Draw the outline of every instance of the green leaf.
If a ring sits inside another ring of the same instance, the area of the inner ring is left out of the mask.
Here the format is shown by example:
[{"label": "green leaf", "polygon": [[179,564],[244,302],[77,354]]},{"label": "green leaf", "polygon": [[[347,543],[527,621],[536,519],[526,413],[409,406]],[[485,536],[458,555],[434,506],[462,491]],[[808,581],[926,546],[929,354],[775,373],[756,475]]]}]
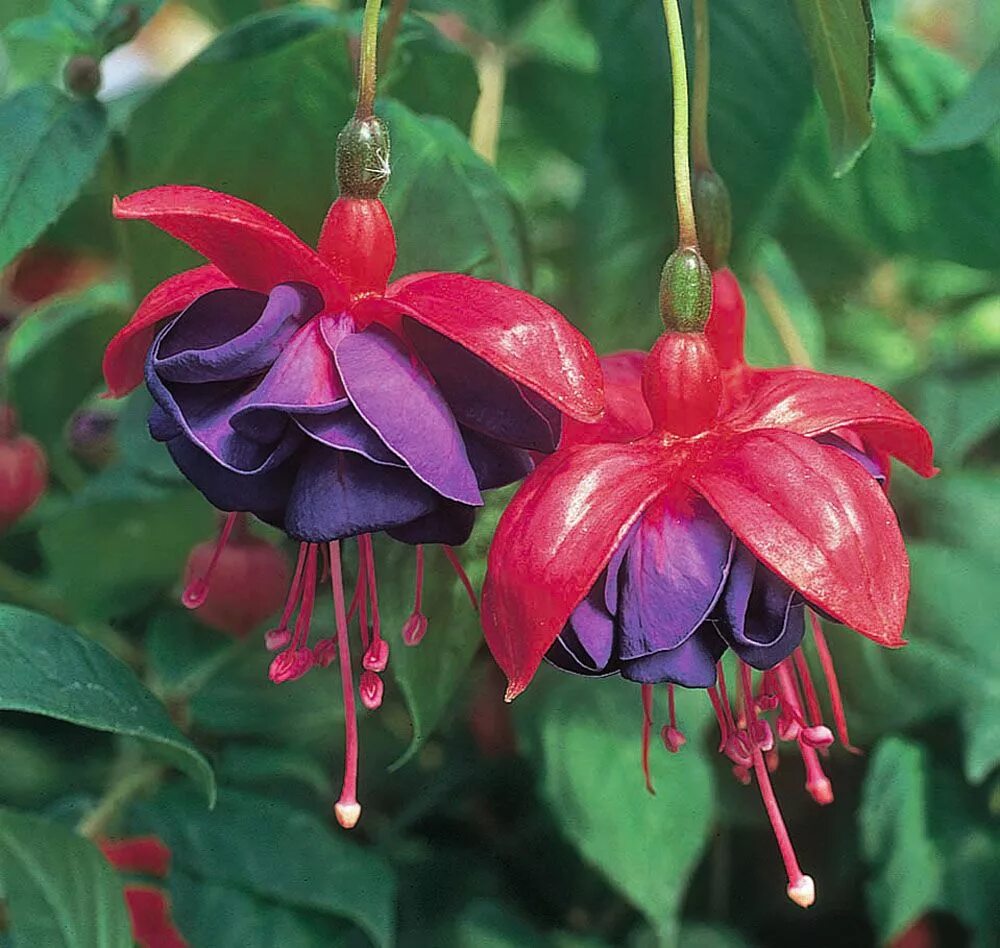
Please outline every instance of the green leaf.
[{"label": "green leaf", "polygon": [[785,204],[785,247],[795,251],[795,260],[839,260],[850,252],[912,255],[921,260],[947,260],[984,269],[994,269],[1000,256],[1000,232],[981,211],[988,195],[1000,193],[1000,167],[995,148],[981,142],[959,150],[922,155],[913,149],[940,111],[942,102],[951,101],[965,82],[965,71],[957,62],[909,37],[888,30],[880,31],[877,53],[879,76],[873,98],[873,110],[879,131],[849,177],[833,180],[829,178],[829,150],[818,121],[813,121],[803,139],[789,200]]},{"label": "green leaf", "polygon": [[91,100],[74,100],[48,85],[32,85],[0,101],[0,141],[5,142],[0,154],[0,266],[6,265],[18,252],[31,243],[69,206],[94,171],[108,139],[107,114],[101,104]]},{"label": "green leaf", "polygon": [[660,746],[653,746],[650,763],[657,796],[647,794],[638,760],[642,712],[638,687],[613,679],[597,682],[563,676],[538,689],[534,703],[516,717],[518,728],[540,772],[541,792],[566,837],[630,903],[646,915],[666,945],[677,941],[678,917],[688,880],[709,838],[713,815],[713,774],[700,750],[698,736],[709,707],[702,694],[681,689],[677,696],[679,720],[690,741],[678,755],[669,754]]},{"label": "green leaf", "polygon": [[[380,575],[394,577],[396,581],[380,584],[380,613],[393,651],[389,666],[407,704],[413,728],[411,744],[394,766],[401,766],[412,758],[437,726],[467,675],[470,665],[483,640],[478,612],[473,609],[466,593],[439,547],[425,546],[425,574],[422,608],[428,619],[428,630],[422,642],[416,647],[406,647],[397,634],[413,609],[414,587],[412,581],[414,562],[413,547],[398,543],[379,544]],[[485,573],[487,551],[498,520],[510,493],[499,496],[494,493],[479,514],[472,538],[456,552],[475,590],[480,590]]]},{"label": "green leaf", "polygon": [[102,353],[110,337],[126,320],[127,293],[122,283],[97,284],[75,296],[59,297],[27,313],[10,337],[8,353],[10,400],[17,407],[23,429],[40,439],[50,449],[61,440],[66,423],[72,414],[100,385]]},{"label": "green leaf", "polygon": [[1000,46],[997,46],[991,55],[972,78],[966,88],[948,107],[929,130],[925,132],[915,146],[916,150],[923,152],[936,152],[960,149],[984,140],[1000,124]]},{"label": "green leaf", "polygon": [[870,105],[874,78],[874,28],[869,0],[828,0],[818,3],[813,0],[795,0],[795,5],[810,55],[815,83],[826,113],[835,175],[839,177],[849,171],[870,140],[874,126]]},{"label": "green leaf", "polygon": [[62,826],[31,815],[0,808],[0,889],[3,893],[8,922],[17,946],[45,948],[130,948],[133,944],[130,921],[119,878],[97,848],[90,842]]},{"label": "green leaf", "polygon": [[187,773],[213,802],[215,791],[214,775],[205,757],[172,723],[165,709],[124,664],[93,641],[48,618],[13,606],[0,605],[0,708],[42,715],[93,729],[136,738],[148,745],[150,751]]},{"label": "green leaf", "polygon": [[308,791],[312,798],[327,801],[334,798],[334,790],[327,766],[301,749],[230,743],[224,747],[217,765],[217,769],[221,780],[237,785],[249,787],[284,786],[294,785]]},{"label": "green leaf", "polygon": [[726,926],[715,924],[710,925],[696,922],[685,922],[681,929],[679,948],[751,948],[752,943],[745,938],[740,932]]},{"label": "green leaf", "polygon": [[378,855],[357,845],[341,832],[332,832],[312,815],[270,799],[228,789],[220,790],[217,808],[209,814],[189,793],[171,787],[140,810],[139,819],[145,830],[156,833],[171,849],[175,868],[207,885],[221,885],[292,908],[311,910],[349,920],[363,930],[378,947],[393,944],[395,923],[395,880],[388,864]]},{"label": "green leaf", "polygon": [[[849,722],[872,734],[923,722],[944,713],[977,708],[1000,709],[1000,641],[990,633],[995,623],[995,605],[983,591],[994,588],[995,566],[971,553],[924,542],[908,544],[911,564],[911,597],[906,633],[908,645],[902,650],[885,650],[840,627],[831,627],[828,635],[848,709]],[[970,779],[983,777],[1000,759],[1000,745],[992,746],[992,761],[983,756],[982,739],[974,739],[975,756],[966,760]],[[973,720],[975,726],[989,723],[985,721]]]},{"label": "green leaf", "polygon": [[926,912],[937,909],[954,913],[971,928],[973,948],[986,948],[997,943],[1000,927],[995,910],[995,898],[1000,882],[1000,835],[995,824],[988,825],[979,807],[949,770],[933,761],[927,748],[898,738],[883,740],[875,752],[864,786],[860,818],[862,847],[875,874],[866,888],[881,939],[888,942]]},{"label": "green leaf", "polygon": [[188,609],[176,608],[158,613],[149,624],[145,644],[147,665],[155,680],[158,692],[172,699],[187,697],[199,690],[230,661],[243,646],[228,636],[202,625]]},{"label": "green leaf", "polygon": [[45,524],[38,535],[52,577],[81,616],[91,619],[107,619],[128,615],[155,600],[180,582],[187,556],[195,544],[213,535],[213,509],[193,490],[161,492],[150,497],[143,488],[119,481],[109,468],[106,484],[121,491],[118,496],[76,496],[73,505],[58,518]]}]

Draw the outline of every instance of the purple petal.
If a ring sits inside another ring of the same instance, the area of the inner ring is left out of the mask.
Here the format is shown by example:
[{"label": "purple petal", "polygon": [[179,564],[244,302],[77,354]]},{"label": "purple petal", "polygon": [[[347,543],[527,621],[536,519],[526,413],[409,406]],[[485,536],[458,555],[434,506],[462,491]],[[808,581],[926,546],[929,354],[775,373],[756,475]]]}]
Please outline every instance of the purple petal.
[{"label": "purple petal", "polygon": [[435,508],[440,498],[408,470],[374,463],[354,453],[327,448],[317,443],[310,443],[300,452],[296,478],[286,512],[286,532],[299,541],[323,542],[400,526],[424,516]]},{"label": "purple petal", "polygon": [[440,391],[412,359],[401,341],[384,327],[373,325],[364,331],[344,337],[335,350],[336,364],[348,396],[364,419],[391,449],[403,459],[416,476],[443,496],[462,503],[480,507],[482,499],[457,423]]},{"label": "purple petal", "polygon": [[586,656],[586,663],[595,671],[606,669],[611,661],[615,637],[615,620],[605,608],[603,600],[604,576],[602,575],[589,594],[574,610],[569,619],[569,628],[563,632],[569,643],[574,637],[579,646],[577,653],[582,657]]},{"label": "purple petal", "polygon": [[571,629],[567,627],[557,638],[544,656],[545,661],[563,671],[586,677],[605,677],[615,674],[619,671],[617,663],[600,669],[595,669],[589,658],[582,650]]},{"label": "purple petal", "polygon": [[793,653],[801,642],[804,634],[805,606],[800,596],[786,583],[756,560],[743,545],[739,543],[718,614],[718,629],[725,641],[743,661],[755,668],[766,670],[772,668]]},{"label": "purple petal", "polygon": [[605,572],[604,591],[605,607],[610,614],[617,616],[620,606],[619,597],[622,567],[629,550],[639,532],[641,520],[632,526],[624,539],[613,553]]},{"label": "purple petal", "polygon": [[547,413],[539,409],[535,404],[546,404],[540,397],[531,393],[532,398],[515,382],[487,362],[453,341],[409,318],[403,318],[404,330],[443,394],[455,416],[462,425],[511,445],[546,453],[553,451],[558,443],[561,417],[554,408],[554,425]]},{"label": "purple petal", "polygon": [[716,683],[716,664],[725,652],[725,644],[716,631],[712,622],[706,622],[692,635],[676,648],[657,652],[638,659],[622,662],[622,676],[632,681],[649,684],[667,682],[693,688],[708,688]]},{"label": "purple petal", "polygon": [[651,507],[642,518],[637,536],[630,546],[625,569],[619,615],[622,633],[620,655],[622,659],[634,659],[657,652],[676,648],[692,635],[710,613],[723,589],[733,548],[732,534],[705,501],[692,494],[680,501],[668,496]]},{"label": "purple petal", "polygon": [[306,284],[283,284],[274,288],[268,296],[240,289],[223,289],[204,294],[180,314],[158,341],[155,365],[156,373],[167,382],[225,381],[257,375],[271,365],[301,326],[319,311],[323,300],[316,289]]},{"label": "purple petal", "polygon": [[530,454],[525,450],[508,445],[468,429],[463,429],[462,434],[469,460],[475,474],[480,490],[488,490],[502,487],[520,480],[533,470],[534,462]]},{"label": "purple petal", "polygon": [[448,500],[440,499],[435,510],[424,516],[398,527],[391,528],[386,531],[393,539],[410,544],[424,544],[433,543],[451,546],[459,546],[468,540],[474,526],[476,508],[461,504]]},{"label": "purple petal", "polygon": [[888,473],[880,463],[866,453],[853,446],[845,439],[833,433],[827,433],[812,438],[816,442],[837,448],[857,462],[874,478],[884,484]]},{"label": "purple petal", "polygon": [[379,437],[359,415],[346,399],[341,408],[326,414],[306,414],[295,417],[296,424],[309,436],[320,443],[339,450],[353,451],[376,463],[399,467],[405,466],[395,454],[389,450]]}]

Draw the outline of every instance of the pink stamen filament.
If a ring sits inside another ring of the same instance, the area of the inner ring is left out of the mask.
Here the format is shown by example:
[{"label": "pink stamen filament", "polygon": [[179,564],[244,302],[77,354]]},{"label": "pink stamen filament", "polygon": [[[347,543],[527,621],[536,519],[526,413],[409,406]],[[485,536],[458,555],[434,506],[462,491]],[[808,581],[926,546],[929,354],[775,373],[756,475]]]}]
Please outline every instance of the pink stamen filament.
[{"label": "pink stamen filament", "polygon": [[721,698],[721,703],[730,735],[737,730],[732,713],[727,692],[725,675],[723,663],[720,661],[717,666],[719,694]]},{"label": "pink stamen filament", "polygon": [[301,542],[295,569],[287,600],[277,629],[286,629],[299,598],[299,594],[307,556],[310,544]]},{"label": "pink stamen filament", "polygon": [[675,700],[675,685],[671,683],[667,685],[668,698],[669,722],[671,727],[675,729],[677,728]]},{"label": "pink stamen filament", "polygon": [[655,790],[652,783],[649,765],[650,736],[652,725],[653,686],[649,684],[642,684],[641,689],[643,716],[641,762],[647,791],[655,796]]},{"label": "pink stamen filament", "polygon": [[478,600],[472,584],[453,549],[449,546],[442,546],[443,552],[462,583],[474,610],[478,612],[479,608]]},{"label": "pink stamen filament", "polygon": [[[767,815],[771,824],[788,879],[787,893],[790,899],[802,907],[809,907],[815,901],[815,887],[812,879],[803,873],[799,864],[777,801],[760,747],[754,742],[752,748],[753,767]],[[745,710],[748,720],[755,721],[749,666],[741,665],[741,673],[743,677]]]},{"label": "pink stamen filament", "polygon": [[233,528],[241,514],[237,512],[231,512],[227,515],[208,566],[202,576],[196,577],[189,582],[182,595],[182,602],[188,609],[194,609],[203,605],[208,594],[211,577],[216,567],[222,552],[231,535]]},{"label": "pink stamen filament", "polygon": [[795,650],[794,657],[795,665],[805,698],[808,711],[809,724],[813,726],[822,724],[822,714],[817,693],[810,672],[807,662],[801,648]]},{"label": "pink stamen filament", "polygon": [[810,613],[814,640],[826,682],[838,738],[843,746],[852,753],[860,755],[861,751],[850,743],[845,711],[833,661],[819,619],[814,613]]},{"label": "pink stamen filament", "polygon": [[365,590],[364,579],[365,573],[360,564],[360,548],[359,551],[359,566],[358,573],[351,601],[346,616],[349,625],[359,607],[360,602]]},{"label": "pink stamen filament", "polygon": [[727,721],[727,716],[723,708],[722,701],[715,686],[714,685],[707,689],[708,695],[713,707],[720,729],[720,737],[719,752],[723,752],[728,742],[729,736],[729,729]]},{"label": "pink stamen filament", "polygon": [[374,555],[372,539],[368,533],[359,537],[359,545],[363,539],[366,553],[367,585],[371,610],[372,640],[376,641],[381,638],[380,629],[380,622]]},{"label": "pink stamen filament", "polygon": [[301,650],[308,644],[312,615],[315,601],[317,572],[317,559],[318,545],[309,543],[304,575],[302,598],[302,603],[296,621],[294,633],[290,648],[295,652]]},{"label": "pink stamen filament", "polygon": [[366,549],[361,537],[358,537],[358,554],[359,558],[358,567],[359,576],[358,583],[358,588],[361,592],[358,602],[359,625],[363,651],[367,650],[370,638],[368,616],[367,567],[367,558]]},{"label": "pink stamen filament", "polygon": [[358,737],[354,687],[352,676],[350,650],[344,595],[339,541],[329,543],[331,582],[337,632],[337,645],[343,695],[345,719],[345,760],[342,790],[334,809],[339,824],[346,829],[354,828],[360,817],[361,809],[357,799],[358,755]]}]

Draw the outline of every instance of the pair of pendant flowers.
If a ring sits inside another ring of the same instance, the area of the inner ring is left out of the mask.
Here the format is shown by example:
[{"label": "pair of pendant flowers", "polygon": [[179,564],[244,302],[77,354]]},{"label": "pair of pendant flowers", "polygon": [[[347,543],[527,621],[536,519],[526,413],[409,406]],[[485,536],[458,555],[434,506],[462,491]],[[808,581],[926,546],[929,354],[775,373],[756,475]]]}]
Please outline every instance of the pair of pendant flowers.
[{"label": "pair of pendant flowers", "polygon": [[[161,186],[114,201],[116,218],[148,221],[202,254],[209,263],[169,278],[152,290],[106,349],[104,371],[109,394],[121,396],[144,381],[154,401],[148,427],[189,480],[227,517],[222,542],[239,514],[250,514],[279,528],[300,545],[282,620],[266,636],[273,682],[292,681],[317,666],[339,665],[346,724],[344,783],[334,813],[346,829],[359,820],[356,694],[370,710],[379,707],[390,648],[379,627],[373,535],[380,532],[415,549],[418,601],[401,637],[415,645],[427,628],[419,606],[424,544],[441,544],[461,575],[454,549],[468,538],[485,491],[524,480],[495,530],[479,611],[486,641],[509,682],[508,701],[526,688],[543,661],[581,677],[621,676],[642,686],[642,760],[647,782],[654,685],[666,689],[668,718],[660,733],[667,751],[679,752],[686,739],[674,710],[675,687],[703,689],[718,718],[718,745],[742,783],[756,781],[786,870],[789,897],[804,907],[815,901],[814,881],[800,869],[770,783],[781,741],[795,746],[803,761],[807,791],[821,805],[834,799],[821,762],[836,737],[851,750],[833,663],[818,617],[847,626],[885,647],[901,646],[909,583],[907,554],[887,493],[892,458],[929,477],[934,471],[926,429],[887,394],[861,381],[800,368],[756,369],[743,358],[744,301],[728,266],[728,199],[702,145],[692,184],[687,157],[687,89],[677,6],[665,3],[673,64],[679,245],[661,274],[660,310],[665,329],[649,353],[631,351],[598,358],[586,338],[549,305],[523,291],[457,273],[416,273],[391,281],[396,257],[394,230],[379,195],[390,173],[388,132],[373,112],[378,3],[369,3],[362,42],[358,108],[337,142],[339,192],[313,249],[266,212],[240,199],[197,187]],[[809,627],[835,725],[824,725],[818,686],[800,647]],[[330,636],[314,635],[313,610],[320,583],[331,586],[334,617]],[[357,578],[350,601],[345,594],[342,552],[354,539]],[[211,577],[199,577],[185,599],[197,606]],[[357,682],[351,648],[361,654]]]}]

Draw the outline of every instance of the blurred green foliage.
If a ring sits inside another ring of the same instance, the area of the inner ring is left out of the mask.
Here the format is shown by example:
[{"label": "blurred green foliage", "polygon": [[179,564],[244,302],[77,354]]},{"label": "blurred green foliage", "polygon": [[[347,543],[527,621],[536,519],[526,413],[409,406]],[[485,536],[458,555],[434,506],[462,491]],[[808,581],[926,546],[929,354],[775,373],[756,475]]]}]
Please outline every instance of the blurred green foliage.
[{"label": "blurred green foliage", "polygon": [[[100,948],[131,944],[121,881],[74,826],[107,812],[102,834],[158,833],[171,847],[173,915],[193,948],[360,945],[743,948],[747,946],[997,945],[1000,852],[1000,646],[994,630],[1000,562],[1000,143],[996,89],[1000,19],[990,2],[875,2],[873,48],[869,45],[867,2],[843,0],[832,26],[803,1],[711,0],[712,155],[733,196],[734,266],[748,294],[748,357],[763,366],[803,360],[888,387],[931,428],[942,473],[929,483],[895,471],[891,491],[911,547],[913,583],[906,650],[888,653],[840,628],[829,630],[855,740],[867,755],[830,754],[837,804],[820,811],[804,794],[792,761],[775,775],[802,861],[818,882],[819,903],[805,915],[785,900],[779,861],[756,800],[716,758],[703,694],[683,694],[678,706],[689,742],[680,754],[653,753],[654,798],[646,794],[639,765],[640,697],[621,682],[581,683],[545,671],[512,711],[501,702],[502,684],[482,646],[477,617],[441,555],[429,551],[425,605],[430,628],[420,649],[404,649],[397,635],[412,605],[414,575],[407,549],[376,541],[384,625],[394,650],[385,705],[362,721],[364,820],[349,838],[330,819],[343,741],[339,687],[328,673],[273,687],[258,636],[240,644],[203,626],[175,603],[187,551],[212,533],[213,514],[144,430],[149,396],[137,392],[115,408],[117,457],[99,470],[75,457],[66,436],[73,414],[99,395],[101,350],[141,294],[195,257],[146,225],[111,225],[110,195],[163,183],[201,183],[259,203],[312,242],[334,192],[333,143],[352,106],[358,5],[193,0],[187,9],[215,38],[180,71],[149,70],[140,84],[115,87],[115,56],[104,59],[106,94],[79,99],[62,87],[62,68],[72,54],[104,55],[123,40],[124,2],[18,0],[0,9],[0,265],[36,247],[7,271],[0,307],[1,392],[49,454],[52,484],[41,504],[0,538],[0,886],[5,946]],[[668,59],[657,0],[413,0],[385,66],[377,109],[392,127],[393,175],[384,195],[399,235],[399,275],[427,268],[468,272],[535,290],[586,331],[599,351],[648,345],[657,333],[655,298],[660,267],[674,240]],[[468,142],[479,92],[476,62],[501,50],[507,88],[495,169]],[[86,286],[50,274],[52,298],[17,298],[23,261],[67,259],[98,260]],[[476,587],[505,494],[487,507],[462,558]],[[172,3],[153,27],[192,30]],[[144,22],[159,4],[142,2],[134,8]]]}]

